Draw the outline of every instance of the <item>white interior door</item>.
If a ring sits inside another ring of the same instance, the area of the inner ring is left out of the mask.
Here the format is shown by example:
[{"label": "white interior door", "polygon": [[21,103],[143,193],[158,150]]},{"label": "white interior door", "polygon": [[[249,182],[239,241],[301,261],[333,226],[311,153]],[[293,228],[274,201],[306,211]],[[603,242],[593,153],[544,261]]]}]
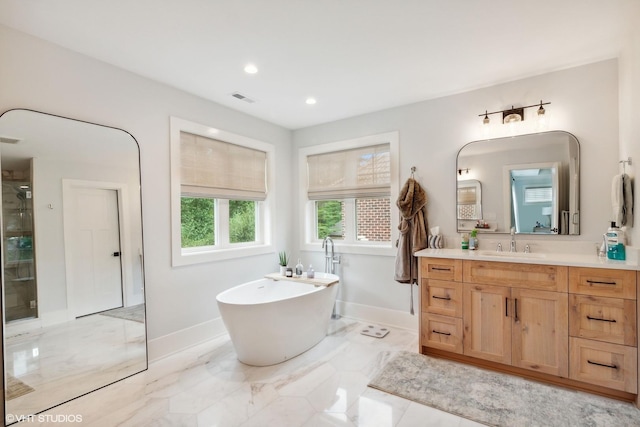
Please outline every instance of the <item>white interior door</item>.
[{"label": "white interior door", "polygon": [[118,198],[116,190],[96,188],[74,188],[71,195],[71,218],[72,230],[68,231],[71,240],[69,245],[71,261],[72,282],[71,286],[73,306],[76,317],[87,315],[123,306],[123,298],[120,247]]}]

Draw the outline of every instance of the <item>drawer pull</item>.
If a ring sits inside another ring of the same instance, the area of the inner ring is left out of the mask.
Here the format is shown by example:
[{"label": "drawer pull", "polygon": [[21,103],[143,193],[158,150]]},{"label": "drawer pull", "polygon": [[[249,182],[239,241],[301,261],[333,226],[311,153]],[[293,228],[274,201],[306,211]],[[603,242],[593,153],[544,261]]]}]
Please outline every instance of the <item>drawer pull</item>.
[{"label": "drawer pull", "polygon": [[514,301],[514,319],[517,323],[519,321],[518,316],[518,302],[517,297]]},{"label": "drawer pull", "polygon": [[605,322],[609,322],[616,323],[616,320],[614,319],[608,319],[592,317],[588,315],[585,317],[589,320],[601,321]]},{"label": "drawer pull", "polygon": [[441,271],[451,271],[451,268],[434,267],[432,267],[432,270]]},{"label": "drawer pull", "polygon": [[609,368],[614,369],[618,369],[618,366],[614,365],[602,364],[603,363],[594,362],[590,360],[587,360],[588,363],[591,364],[595,365]]},{"label": "drawer pull", "polygon": [[587,280],[586,282],[591,285],[595,284],[604,285],[617,285],[617,283],[615,282],[601,281]]},{"label": "drawer pull", "polygon": [[432,298],[437,299],[450,301],[451,299],[452,298],[448,296],[446,297],[442,297],[434,295],[432,295]]},{"label": "drawer pull", "polygon": [[450,336],[451,334],[451,333],[436,331],[437,330],[432,330],[433,333],[444,335]]},{"label": "drawer pull", "polygon": [[505,297],[505,316],[508,317],[509,317],[508,308],[508,299],[509,298]]}]

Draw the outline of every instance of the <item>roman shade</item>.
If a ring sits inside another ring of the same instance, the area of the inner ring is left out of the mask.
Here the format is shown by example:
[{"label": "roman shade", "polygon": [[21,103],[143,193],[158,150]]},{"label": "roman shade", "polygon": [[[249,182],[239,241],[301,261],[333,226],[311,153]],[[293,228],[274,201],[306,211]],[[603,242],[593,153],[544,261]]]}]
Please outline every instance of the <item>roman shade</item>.
[{"label": "roman shade", "polygon": [[472,205],[476,204],[476,187],[459,187],[457,191],[458,191],[458,199],[457,203],[460,205]]},{"label": "roman shade", "polygon": [[207,197],[237,200],[253,200],[258,201],[265,200],[267,195],[266,174],[266,152],[185,132],[180,132],[181,190],[182,196],[193,197]]},{"label": "roman shade", "polygon": [[308,180],[308,199],[313,200],[332,200],[350,198],[379,197],[390,197],[390,143],[376,145],[352,149],[312,155],[307,156]]}]

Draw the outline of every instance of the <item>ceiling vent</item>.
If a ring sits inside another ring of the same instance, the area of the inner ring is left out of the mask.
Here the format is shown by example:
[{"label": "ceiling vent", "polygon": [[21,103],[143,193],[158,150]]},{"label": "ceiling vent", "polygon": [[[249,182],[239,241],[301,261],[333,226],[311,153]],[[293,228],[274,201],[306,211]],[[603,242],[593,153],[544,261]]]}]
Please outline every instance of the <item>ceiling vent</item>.
[{"label": "ceiling vent", "polygon": [[231,94],[235,98],[251,104],[251,103],[255,103],[255,100],[252,99],[238,92],[235,92]]},{"label": "ceiling vent", "polygon": [[0,143],[14,144],[18,144],[21,140],[22,139],[5,136],[0,136]]}]

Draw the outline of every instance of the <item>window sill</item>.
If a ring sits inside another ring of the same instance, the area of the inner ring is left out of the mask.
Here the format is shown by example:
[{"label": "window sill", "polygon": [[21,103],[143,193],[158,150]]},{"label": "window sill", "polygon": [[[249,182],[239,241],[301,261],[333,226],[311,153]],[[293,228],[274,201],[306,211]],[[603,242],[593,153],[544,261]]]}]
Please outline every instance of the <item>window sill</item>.
[{"label": "window sill", "polygon": [[[354,244],[342,243],[334,240],[334,253],[347,254],[372,255],[381,256],[396,256],[398,249],[390,244]],[[324,252],[322,245],[322,241],[311,243],[306,243],[302,245],[302,249],[306,251],[317,252]]]},{"label": "window sill", "polygon": [[266,245],[246,246],[234,248],[215,249],[211,250],[195,252],[183,252],[180,248],[180,253],[174,255],[172,261],[174,267],[226,260],[265,254],[272,254],[274,250],[272,244],[264,244]]}]

